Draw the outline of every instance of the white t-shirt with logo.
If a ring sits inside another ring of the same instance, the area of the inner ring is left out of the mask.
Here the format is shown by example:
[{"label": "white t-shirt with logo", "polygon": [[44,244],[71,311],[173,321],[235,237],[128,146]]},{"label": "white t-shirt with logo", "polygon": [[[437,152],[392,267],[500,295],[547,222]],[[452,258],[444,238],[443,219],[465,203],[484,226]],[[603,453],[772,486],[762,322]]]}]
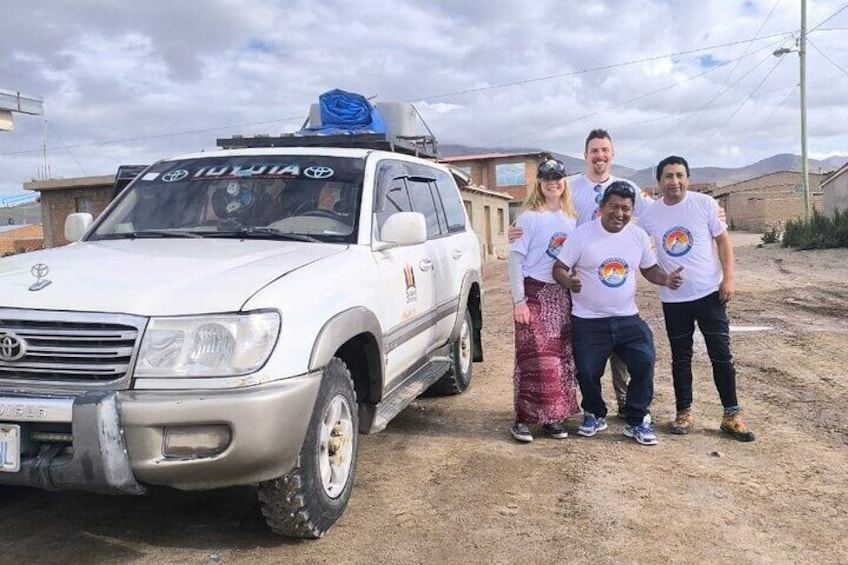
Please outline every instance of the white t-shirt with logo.
[{"label": "white t-shirt with logo", "polygon": [[515,224],[523,230],[523,235],[510,245],[510,251],[518,252],[524,256],[522,263],[522,273],[524,277],[530,277],[539,281],[549,283],[555,283],[552,274],[553,264],[561,246],[576,228],[576,219],[560,211],[542,210],[544,211],[527,210],[519,215]]},{"label": "white t-shirt with logo", "polygon": [[573,180],[569,179],[573,203],[578,215],[577,224],[581,225],[597,218],[600,200],[605,189],[615,181],[623,181],[628,183],[634,188],[636,195],[634,202],[634,215],[638,218],[655,202],[633,182],[619,177],[611,176],[603,183],[596,183],[588,179],[587,175],[583,174]]},{"label": "white t-shirt with logo", "polygon": [[674,291],[664,286],[659,289],[662,302],[686,302],[699,299],[717,291],[722,280],[722,269],[714,239],[728,228],[720,219],[718,203],[711,197],[700,193],[687,191],[682,201],[673,205],[667,205],[661,200],[657,201],[641,219],[639,225],[649,233],[655,241],[659,263],[663,271],[670,272],[680,266],[684,267],[682,286]]},{"label": "white t-shirt with logo", "polygon": [[657,264],[657,259],[651,247],[649,236],[641,227],[629,223],[618,233],[607,232],[599,219],[578,227],[561,248],[558,259],[575,271],[582,284],[580,293],[572,292],[572,315],[582,318],[600,318],[635,315],[639,312],[635,301],[637,270],[649,268]]}]

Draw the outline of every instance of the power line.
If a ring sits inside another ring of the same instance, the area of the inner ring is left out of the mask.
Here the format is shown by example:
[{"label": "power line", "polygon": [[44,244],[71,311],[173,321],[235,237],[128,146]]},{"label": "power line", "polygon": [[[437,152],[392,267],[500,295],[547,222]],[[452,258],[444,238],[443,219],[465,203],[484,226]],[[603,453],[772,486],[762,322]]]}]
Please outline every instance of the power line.
[{"label": "power line", "polygon": [[816,30],[820,27],[825,23],[843,11],[848,8],[848,4],[845,4],[835,12],[826,18],[807,32],[808,33]]},{"label": "power line", "polygon": [[[771,58],[771,52],[763,58],[746,73],[730,85],[725,87],[715,94],[712,98],[699,108],[690,112],[683,118],[670,127],[663,131],[659,134],[644,142],[640,147],[644,147],[658,139],[663,137],[668,133],[706,109],[712,106],[712,103],[729,90],[751,75],[754,71]],[[763,50],[771,51],[772,44],[752,53],[753,54]],[[736,60],[740,61],[745,55]]]},{"label": "power line", "polygon": [[736,108],[722,125],[713,129],[712,133],[701,141],[698,145],[694,147],[695,150],[700,149],[704,144],[710,140],[731,121],[742,108],[753,96],[778,67],[781,61],[779,58],[769,71],[757,85],[741,103]]},{"label": "power line", "polygon": [[848,71],[847,71],[839,65],[828,56],[817,46],[811,41],[807,37],[807,42],[811,45],[829,62],[843,73],[843,74],[848,75]]},{"label": "power line", "polygon": [[[629,99],[622,102],[578,117],[559,124],[560,127],[571,123],[578,122],[590,117],[618,108],[649,97],[664,91],[669,90],[713,72],[735,61],[731,60],[714,67],[709,68],[702,72],[688,77],[684,80],[659,88]],[[531,136],[540,132],[550,130],[551,126],[549,125],[544,128],[539,129],[502,140],[496,143],[500,144]],[[761,51],[767,49],[771,49],[776,43],[756,50],[739,58],[752,56]]]},{"label": "power line", "polygon": [[425,101],[502,88],[561,78],[616,68],[695,53],[751,42],[758,39],[763,40],[790,35],[794,32],[782,32],[759,38],[741,40],[705,47],[655,56],[597,67],[525,79],[481,87],[443,93],[416,99],[416,101]]}]

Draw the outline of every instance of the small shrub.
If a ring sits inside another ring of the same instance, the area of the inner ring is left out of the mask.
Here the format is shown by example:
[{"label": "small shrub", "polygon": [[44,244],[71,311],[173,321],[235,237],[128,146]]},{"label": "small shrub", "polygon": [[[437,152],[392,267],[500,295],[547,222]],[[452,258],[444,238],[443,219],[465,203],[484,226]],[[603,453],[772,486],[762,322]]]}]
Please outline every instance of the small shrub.
[{"label": "small shrub", "polygon": [[762,243],[765,244],[776,243],[780,241],[780,234],[775,227],[769,228],[769,230],[762,234]]}]

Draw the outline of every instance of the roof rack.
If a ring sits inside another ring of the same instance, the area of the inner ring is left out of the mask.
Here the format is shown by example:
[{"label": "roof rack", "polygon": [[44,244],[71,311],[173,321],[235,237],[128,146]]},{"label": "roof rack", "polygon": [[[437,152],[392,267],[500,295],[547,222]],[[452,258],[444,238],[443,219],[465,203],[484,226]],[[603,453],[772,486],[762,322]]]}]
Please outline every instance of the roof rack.
[{"label": "roof rack", "polygon": [[359,148],[384,150],[426,158],[436,159],[438,155],[436,138],[432,136],[396,136],[383,133],[357,133],[353,134],[308,135],[285,134],[278,136],[258,135],[251,137],[236,135],[230,138],[219,138],[216,142],[218,147],[225,149],[246,148],[284,147],[326,147]]}]

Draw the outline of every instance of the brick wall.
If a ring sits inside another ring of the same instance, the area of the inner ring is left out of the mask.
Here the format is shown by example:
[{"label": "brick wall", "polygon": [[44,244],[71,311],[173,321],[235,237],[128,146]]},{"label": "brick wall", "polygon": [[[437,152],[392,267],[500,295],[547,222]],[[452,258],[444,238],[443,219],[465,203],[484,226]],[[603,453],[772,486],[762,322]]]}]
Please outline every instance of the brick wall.
[{"label": "brick wall", "polygon": [[[797,172],[778,172],[718,188],[716,198],[727,213],[728,223],[733,229],[763,232],[773,228],[780,230],[788,220],[804,218],[804,205],[803,194],[797,190],[801,182],[801,174]],[[816,210],[823,211],[823,197],[820,191],[820,185],[823,175],[813,173],[809,175],[811,204]]]},{"label": "brick wall", "polygon": [[44,227],[44,244],[46,248],[65,245],[69,242],[64,238],[64,226],[66,218],[69,214],[77,212],[77,202],[86,199],[92,207],[90,211],[95,218],[105,209],[111,198],[112,187],[89,187],[69,188],[62,190],[43,191],[41,196],[42,220]]},{"label": "brick wall", "polygon": [[0,256],[32,251],[43,248],[43,231],[42,226],[38,225],[21,226],[21,228],[0,233]]}]

